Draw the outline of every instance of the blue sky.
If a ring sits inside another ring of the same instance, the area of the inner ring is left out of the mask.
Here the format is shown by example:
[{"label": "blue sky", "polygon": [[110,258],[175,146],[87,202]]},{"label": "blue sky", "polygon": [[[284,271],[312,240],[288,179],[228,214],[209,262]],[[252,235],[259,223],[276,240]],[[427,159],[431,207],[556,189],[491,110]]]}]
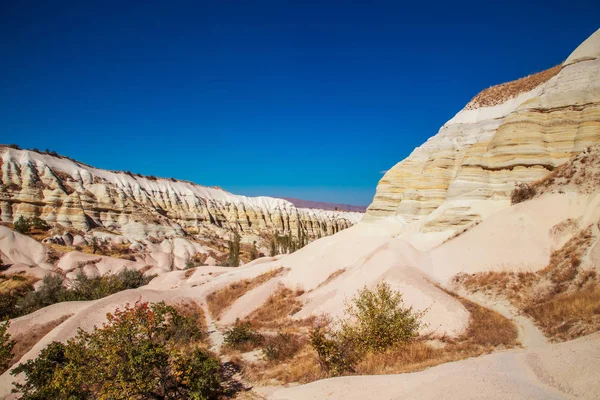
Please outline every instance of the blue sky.
[{"label": "blue sky", "polygon": [[563,61],[577,45],[599,27],[600,2],[555,1],[533,2],[453,2],[347,1],[222,1],[203,2],[65,1],[4,1],[0,6],[0,143],[15,143],[27,148],[50,149],[99,167],[189,180],[206,185],[217,185],[238,194],[283,196],[355,204],[369,204],[382,171],[390,168],[428,138],[481,89],[549,68]]}]

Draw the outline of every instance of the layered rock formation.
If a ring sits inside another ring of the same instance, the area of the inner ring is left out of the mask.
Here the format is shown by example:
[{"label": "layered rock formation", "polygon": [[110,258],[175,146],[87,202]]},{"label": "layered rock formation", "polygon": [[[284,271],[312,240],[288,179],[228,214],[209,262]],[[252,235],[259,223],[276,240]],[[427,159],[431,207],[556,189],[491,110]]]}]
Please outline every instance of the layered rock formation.
[{"label": "layered rock formation", "polygon": [[342,212],[297,208],[290,202],[278,198],[237,196],[220,189],[200,186],[189,182],[136,175],[124,172],[112,172],[95,168],[64,157],[0,146],[0,219],[4,222],[12,222],[20,216],[29,217],[38,216],[50,223],[85,231],[95,227],[100,227],[121,232],[128,237],[140,240],[150,236],[158,238],[200,233],[217,235],[222,237],[226,230],[237,230],[245,234],[257,234],[272,232],[297,234],[300,229],[309,239],[332,234],[348,227],[360,220],[362,213]]},{"label": "layered rock formation", "polygon": [[578,47],[563,65],[507,84],[499,85],[481,92],[461,111],[443,126],[438,133],[417,149],[407,158],[390,169],[379,182],[374,200],[367,210],[368,219],[395,216],[407,223],[420,220],[420,231],[440,231],[464,227],[508,205],[508,198],[516,182],[526,182],[538,180],[579,152],[600,141],[600,29]]}]

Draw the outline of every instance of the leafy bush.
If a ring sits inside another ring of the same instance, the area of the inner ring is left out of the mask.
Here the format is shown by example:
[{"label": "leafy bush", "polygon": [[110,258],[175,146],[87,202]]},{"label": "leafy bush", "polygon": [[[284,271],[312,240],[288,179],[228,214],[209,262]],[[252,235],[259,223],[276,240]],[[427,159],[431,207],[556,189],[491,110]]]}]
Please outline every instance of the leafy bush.
[{"label": "leafy bush", "polygon": [[24,373],[25,383],[15,383],[15,392],[20,394],[22,399],[161,399],[189,398],[194,399],[217,399],[223,393],[221,365],[212,355],[196,346],[192,351],[184,351],[184,346],[189,346],[189,341],[181,342],[178,338],[177,333],[186,317],[180,316],[174,308],[163,303],[150,304],[139,302],[132,307],[128,305],[122,310],[118,309],[112,314],[107,314],[108,321],[100,328],[96,327],[90,332],[80,331],[65,344],[54,342],[41,351],[37,358],[19,365],[10,372],[15,376]]},{"label": "leafy bush", "polygon": [[154,276],[144,276],[141,271],[125,269],[114,275],[106,275],[95,278],[88,278],[82,271],[77,275],[70,288],[65,287],[63,278],[57,275],[48,275],[43,278],[42,284],[35,292],[32,287],[27,287],[17,292],[0,295],[0,317],[7,317],[12,318],[28,314],[53,304],[66,301],[83,301],[96,300],[113,294],[123,290],[132,289],[148,284]]},{"label": "leafy bush", "polygon": [[511,204],[517,204],[522,202],[533,198],[536,194],[536,189],[532,185],[525,183],[517,184],[511,193]]},{"label": "leafy bush", "polygon": [[239,350],[245,351],[250,350],[260,345],[263,341],[263,337],[259,333],[252,329],[250,321],[242,322],[238,318],[232,327],[224,332],[224,341],[227,346]]},{"label": "leafy bush", "polygon": [[18,299],[15,311],[16,316],[25,315],[55,303],[62,301],[65,293],[67,289],[63,285],[63,278],[57,275],[47,275],[43,278],[42,285],[35,291],[27,292],[24,297]]},{"label": "leafy bush", "polygon": [[14,223],[14,230],[19,233],[24,234],[28,233],[29,232],[31,228],[31,224],[30,220],[26,219],[21,215]]},{"label": "leafy bush", "polygon": [[331,329],[331,321],[324,319],[320,319],[309,333],[309,343],[316,352],[318,361],[322,369],[331,376],[337,376],[354,371],[353,365],[359,358],[352,343],[348,343],[339,331]]},{"label": "leafy bush", "polygon": [[353,371],[353,365],[367,353],[380,353],[396,345],[405,343],[416,337],[422,325],[421,320],[422,314],[413,311],[412,307],[404,308],[401,293],[391,289],[388,283],[380,283],[373,289],[363,288],[346,307],[344,319],[340,321],[341,328],[337,330],[332,328],[331,320],[319,321],[310,332],[310,344],[317,353],[319,362],[324,370],[334,376]]},{"label": "leafy bush", "polygon": [[422,325],[420,321],[421,314],[414,312],[412,307],[407,308],[403,306],[402,296],[399,292],[392,290],[388,283],[383,282],[378,284],[374,289],[363,288],[347,307],[345,312],[347,317],[342,323],[342,333],[345,338],[357,345],[360,351],[381,352],[396,344],[406,342],[417,336],[419,330]]},{"label": "leafy bush", "polygon": [[44,231],[49,231],[50,227],[44,220],[38,217],[29,218],[25,218],[21,215],[14,223],[14,230],[22,234],[26,234],[30,232],[32,228]]},{"label": "leafy bush", "polygon": [[15,342],[10,339],[10,336],[7,331],[10,325],[10,321],[6,321],[0,325],[0,372],[4,372],[9,366],[9,364],[13,356],[13,350]]},{"label": "leafy bush", "polygon": [[270,361],[282,361],[291,358],[299,351],[302,346],[302,344],[298,336],[290,333],[278,332],[276,336],[267,337],[265,340],[265,344],[262,350],[262,352],[265,358]]}]

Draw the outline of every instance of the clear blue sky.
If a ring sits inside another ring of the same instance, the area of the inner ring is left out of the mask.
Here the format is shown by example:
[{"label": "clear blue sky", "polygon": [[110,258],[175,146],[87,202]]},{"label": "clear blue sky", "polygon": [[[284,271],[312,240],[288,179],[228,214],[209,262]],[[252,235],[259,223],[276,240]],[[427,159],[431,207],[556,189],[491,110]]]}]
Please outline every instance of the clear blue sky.
[{"label": "clear blue sky", "polygon": [[285,196],[355,204],[369,204],[382,171],[388,169],[428,138],[481,89],[560,64],[577,45],[600,26],[600,2],[556,1],[449,2],[443,1],[198,1],[16,1],[3,1],[0,7],[0,143],[15,143],[26,148],[50,149],[99,167],[189,180],[206,185],[218,185],[237,194]]}]

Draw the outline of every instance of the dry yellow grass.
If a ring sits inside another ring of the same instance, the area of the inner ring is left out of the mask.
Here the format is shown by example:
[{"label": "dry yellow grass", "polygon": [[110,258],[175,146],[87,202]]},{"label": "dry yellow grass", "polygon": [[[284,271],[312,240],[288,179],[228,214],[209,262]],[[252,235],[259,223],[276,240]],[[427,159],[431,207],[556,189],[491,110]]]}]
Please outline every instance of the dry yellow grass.
[{"label": "dry yellow grass", "polygon": [[587,252],[595,240],[590,226],[574,235],[563,247],[552,253],[548,265],[537,273],[488,272],[471,275],[462,274],[455,277],[455,282],[473,292],[484,291],[491,295],[506,298],[515,307],[534,319],[536,323],[551,340],[558,341],[572,339],[595,331],[600,330],[600,284],[596,270],[582,268],[583,261]]},{"label": "dry yellow grass", "polygon": [[273,278],[282,272],[284,268],[279,268],[260,275],[252,279],[248,279],[235,282],[215,292],[210,293],[206,298],[210,314],[214,318],[218,319],[226,309],[230,307],[235,301],[246,293]]},{"label": "dry yellow grass", "polygon": [[6,294],[20,291],[25,290],[40,279],[33,276],[26,274],[20,273],[18,274],[9,274],[11,275],[0,274],[0,294]]},{"label": "dry yellow grass", "polygon": [[334,280],[346,271],[346,270],[347,269],[343,268],[335,271],[328,276],[327,279],[318,285],[317,289],[322,287],[328,284]]},{"label": "dry yellow grass", "polygon": [[533,318],[542,329],[546,335],[558,341],[566,340],[595,332],[600,329],[600,288],[597,283],[593,283],[578,290],[560,294],[543,302],[533,304],[524,308],[524,312]]},{"label": "dry yellow grass", "polygon": [[321,369],[317,359],[317,355],[309,346],[305,346],[295,357],[280,363],[257,362],[251,363],[245,363],[238,360],[236,361],[242,365],[243,376],[252,383],[263,386],[272,385],[296,383],[307,383],[328,377]]},{"label": "dry yellow grass", "polygon": [[251,313],[248,317],[254,327],[258,329],[263,328],[274,329],[279,328],[297,326],[295,327],[310,325],[313,319],[305,320],[290,320],[291,316],[301,310],[303,304],[296,298],[304,292],[301,290],[293,290],[284,286],[280,286],[262,305]]},{"label": "dry yellow grass", "polygon": [[527,92],[544,83],[560,72],[563,66],[559,65],[547,70],[510,82],[493,86],[484,90],[478,94],[467,104],[466,109],[475,109],[481,107],[488,107],[500,104],[507,100],[515,97],[522,93]]},{"label": "dry yellow grass", "polygon": [[[437,365],[489,353],[499,348],[509,348],[518,345],[517,338],[518,334],[516,326],[508,319],[494,311],[450,293],[460,301],[471,313],[469,325],[464,334],[454,340],[444,337],[435,339],[436,345],[432,344],[433,337],[421,337],[408,343],[399,345],[381,353],[367,353],[355,366],[355,374],[387,374],[419,371]],[[258,385],[265,385],[299,383],[306,383],[327,377],[317,360],[317,355],[307,343],[294,358],[281,362],[269,362],[263,361],[251,363],[242,363],[245,378]]]}]

